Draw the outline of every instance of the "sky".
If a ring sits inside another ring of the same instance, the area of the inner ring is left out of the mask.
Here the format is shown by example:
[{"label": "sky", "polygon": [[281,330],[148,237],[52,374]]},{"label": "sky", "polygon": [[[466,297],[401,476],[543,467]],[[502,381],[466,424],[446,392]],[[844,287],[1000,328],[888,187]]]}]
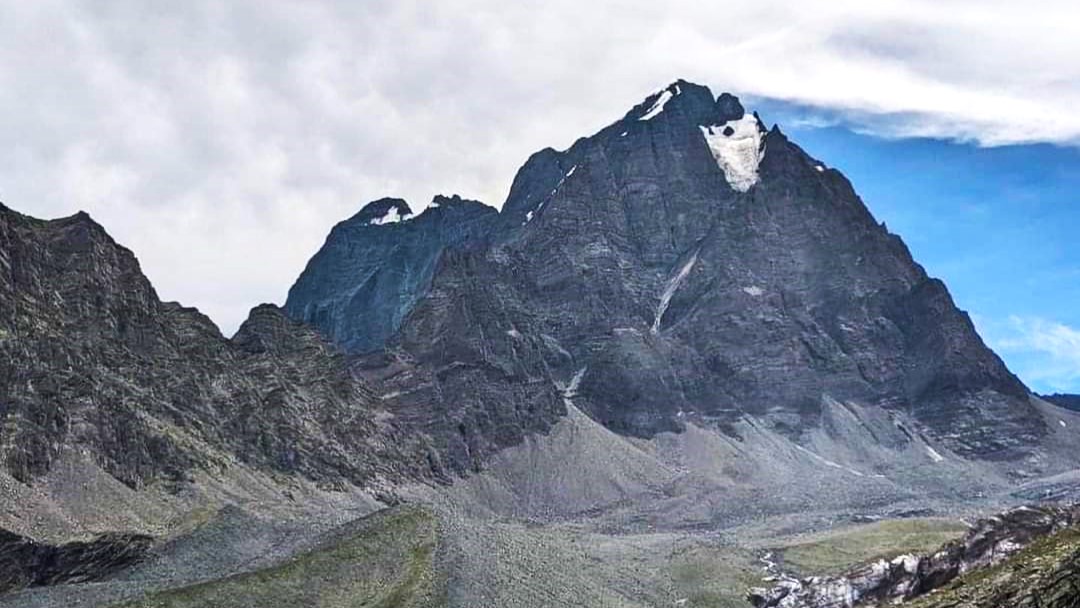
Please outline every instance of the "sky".
[{"label": "sky", "polygon": [[1076,195],[1080,169],[1080,10],[1061,0],[1032,5],[994,0],[667,1],[547,0],[543,2],[365,0],[361,2],[242,0],[181,2],[43,0],[0,3],[0,173],[0,200],[21,212],[51,219],[86,210],[137,256],[162,298],[200,307],[230,335],[257,302],[278,302],[334,224],[380,196],[401,196],[420,209],[436,194],[456,193],[499,206],[518,167],[534,150],[563,147],[617,119],[654,90],[679,77],[737,94],[817,156],[848,174],[872,211],[904,239],[931,274],[944,278],[961,307],[971,312],[982,335],[1029,385],[1039,391],[1080,391],[1080,315],[1073,309],[1080,283],[1080,249],[1069,235],[1080,219]]}]

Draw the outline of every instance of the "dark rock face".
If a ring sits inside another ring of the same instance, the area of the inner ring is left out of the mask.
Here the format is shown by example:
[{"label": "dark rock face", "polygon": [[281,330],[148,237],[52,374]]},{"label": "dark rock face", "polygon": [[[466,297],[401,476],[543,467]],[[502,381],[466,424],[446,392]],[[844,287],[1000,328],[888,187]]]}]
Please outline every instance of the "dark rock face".
[{"label": "dark rock face", "polygon": [[26,587],[83,582],[99,580],[144,558],[152,543],[150,536],[127,534],[108,534],[86,542],[75,542],[58,545],[42,544],[4,530],[0,530],[0,593]]},{"label": "dark rock face", "polygon": [[368,204],[353,217],[338,224],[291,289],[284,310],[292,318],[309,323],[349,352],[362,353],[380,349],[428,289],[439,257],[445,249],[480,240],[498,214],[495,209],[474,201],[439,196],[420,216],[414,217],[406,202],[396,199],[383,199]]},{"label": "dark rock face", "polygon": [[[839,577],[813,577],[801,580],[785,579],[771,589],[754,589],[748,595],[749,602],[758,608],[846,608],[863,605],[882,605],[915,598],[943,588],[965,573],[976,573],[1005,562],[1036,541],[1075,525],[1080,521],[1080,508],[1022,507],[979,522],[961,539],[947,544],[935,553],[927,555],[906,555],[859,566]],[[1054,590],[1041,585],[1040,588],[1017,589],[1023,593],[1039,595]],[[988,606],[1059,605],[1069,606],[1075,604],[1029,604],[1005,602]],[[1066,574],[1076,567],[1074,563],[1065,565]],[[1071,580],[1074,585],[1077,581],[1075,572]],[[950,606],[961,605],[956,603],[946,603]]]},{"label": "dark rock face", "polygon": [[[981,341],[966,314],[956,308],[943,283],[926,275],[899,238],[875,221],[842,174],[821,165],[774,128],[770,133],[729,94],[715,100],[707,88],[680,81],[650,97],[620,120],[563,152],[544,150],[530,158],[516,178],[487,246],[445,257],[434,277],[430,297],[420,300],[391,345],[434,378],[440,389],[404,398],[406,411],[439,411],[461,428],[450,452],[476,454],[477,437],[520,437],[531,430],[544,430],[562,410],[556,403],[537,409],[541,422],[521,411],[505,412],[513,383],[564,385],[580,371],[575,403],[614,431],[644,437],[679,429],[686,420],[721,427],[742,416],[757,416],[796,436],[817,421],[823,396],[909,412],[959,456],[1003,461],[1024,456],[1049,430],[1031,404],[1027,389]],[[488,377],[483,390],[478,378],[453,389],[463,369]],[[470,397],[477,391],[499,394],[498,407]]]},{"label": "dark rock face", "polygon": [[155,479],[183,482],[196,467],[211,470],[227,466],[233,456],[256,467],[301,474],[330,484],[348,480],[363,484],[374,478],[418,474],[427,469],[426,459],[412,440],[402,439],[392,421],[377,422],[377,404],[365,387],[349,375],[343,357],[308,328],[290,320],[272,306],[257,307],[231,343],[206,317],[193,309],[160,302],[130,251],[118,245],[85,214],[53,221],[38,221],[0,206],[0,413],[3,417],[2,467],[24,484],[49,471],[54,460],[68,449],[86,450],[109,473],[133,488]]}]

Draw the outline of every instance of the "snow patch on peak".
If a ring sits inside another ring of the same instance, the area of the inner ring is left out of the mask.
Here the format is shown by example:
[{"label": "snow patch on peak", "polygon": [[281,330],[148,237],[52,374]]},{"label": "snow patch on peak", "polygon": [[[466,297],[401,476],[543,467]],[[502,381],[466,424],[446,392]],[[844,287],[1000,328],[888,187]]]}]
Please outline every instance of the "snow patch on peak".
[{"label": "snow patch on peak", "polygon": [[374,218],[368,221],[368,225],[383,225],[402,222],[411,219],[414,215],[411,213],[401,214],[397,206],[391,206],[383,216]]},{"label": "snow patch on peak", "polygon": [[673,93],[672,86],[660,92],[659,96],[647,112],[638,119],[640,121],[648,121],[660,114],[664,109],[667,103],[675,96],[681,93],[679,86],[675,84]]},{"label": "snow patch on peak", "polygon": [[741,119],[729,121],[719,125],[708,125],[699,127],[715,160],[724,173],[727,181],[732,188],[740,192],[746,192],[759,181],[759,166],[765,154],[763,136],[757,118],[751,114],[746,114]]}]

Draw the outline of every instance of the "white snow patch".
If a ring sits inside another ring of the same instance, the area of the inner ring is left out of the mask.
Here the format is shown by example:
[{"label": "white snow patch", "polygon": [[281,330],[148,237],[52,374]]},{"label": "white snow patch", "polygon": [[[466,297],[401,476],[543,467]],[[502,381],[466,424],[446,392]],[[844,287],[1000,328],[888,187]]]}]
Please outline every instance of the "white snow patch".
[{"label": "white snow patch", "polygon": [[820,165],[816,165],[815,168],[818,172],[824,172],[825,170],[824,166]]},{"label": "white snow patch", "polygon": [[577,165],[574,165],[565,175],[567,178],[573,175],[577,168]]},{"label": "white snow patch", "polygon": [[556,387],[560,390],[565,401],[569,403],[572,398],[576,396],[578,388],[583,377],[587,370],[587,367],[583,367],[574,374],[569,383],[565,384],[565,385],[556,381]]},{"label": "white snow patch", "polygon": [[386,400],[394,398],[401,395],[401,391],[394,391],[387,393],[380,395],[380,400]]},{"label": "white snow patch", "polygon": [[628,132],[627,131],[623,131],[620,135],[620,137],[624,137],[627,136]]},{"label": "white snow patch", "polygon": [[369,221],[367,225],[383,225],[405,221],[413,217],[413,214],[409,213],[404,215],[401,215],[397,207],[391,207],[382,217],[374,218]]},{"label": "white snow patch", "polygon": [[1058,420],[1059,424],[1062,428],[1066,428],[1067,427],[1067,423],[1063,420]]},{"label": "white snow patch", "polygon": [[528,223],[533,219],[534,215],[534,211],[530,211],[526,213],[526,219],[522,224],[523,226]]},{"label": "white snow patch", "polygon": [[681,283],[686,277],[692,269],[696,262],[698,257],[698,251],[695,251],[690,258],[669,281],[662,295],[651,330],[652,334],[658,334],[662,318],[668,307],[671,299]]},{"label": "white snow patch", "polygon": [[916,556],[909,553],[906,553],[898,557],[894,557],[892,561],[892,566],[903,566],[904,570],[909,575],[913,575],[919,569],[919,558]]},{"label": "white snow patch", "polygon": [[674,96],[670,90],[665,89],[660,95],[648,111],[644,115],[639,118],[639,121],[646,121],[650,120],[661,113],[666,105]]},{"label": "white snow patch", "polygon": [[764,290],[757,286],[750,286],[742,288],[742,291],[749,295],[754,297],[758,297],[764,294]]},{"label": "white snow patch", "polygon": [[[741,119],[727,122],[721,125],[699,126],[714,157],[732,188],[741,192],[746,192],[759,181],[758,169],[765,153],[761,131],[756,117],[748,113]],[[731,135],[725,135],[724,132],[729,126],[732,130]]]},{"label": "white snow patch", "polygon": [[509,336],[513,338],[518,339],[522,338],[522,334],[515,328],[512,328],[506,332]]},{"label": "white snow patch", "polygon": [[946,459],[942,455],[929,445],[925,445],[926,450],[931,459],[935,462],[942,462]]}]

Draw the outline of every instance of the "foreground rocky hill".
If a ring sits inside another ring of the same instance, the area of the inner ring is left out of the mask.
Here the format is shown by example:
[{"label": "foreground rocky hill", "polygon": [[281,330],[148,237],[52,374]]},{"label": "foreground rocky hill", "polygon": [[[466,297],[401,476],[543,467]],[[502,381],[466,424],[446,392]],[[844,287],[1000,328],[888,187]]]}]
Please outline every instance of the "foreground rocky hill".
[{"label": "foreground rocky hill", "polygon": [[[1050,494],[1060,498],[1080,489],[1080,415],[1035,397],[984,344],[941,282],[926,275],[899,239],[873,218],[845,178],[746,111],[735,97],[680,80],[651,95],[615,122],[564,151],[538,151],[520,170],[500,211],[456,197],[441,197],[417,216],[404,200],[380,198],[337,226],[290,291],[286,306],[259,305],[231,340],[196,310],[160,301],[132,255],[85,214],[44,222],[0,206],[0,526],[19,536],[57,548],[131,537],[134,548],[96,569],[20,575],[11,586],[42,586],[0,597],[0,606],[99,605],[127,602],[174,605],[340,604],[357,593],[376,605],[529,606],[738,606],[745,587],[763,576],[758,554],[801,534],[887,522],[932,515],[950,522]],[[882,540],[889,547],[924,545],[906,537]]]},{"label": "foreground rocky hill", "polygon": [[861,565],[838,576],[795,579],[784,575],[774,588],[752,590],[748,598],[756,608],[831,608],[893,604],[920,606],[1020,607],[1025,606],[1055,607],[1074,606],[1080,603],[1080,527],[1080,508],[1023,507],[977,522],[963,537],[927,554],[905,554]]}]

